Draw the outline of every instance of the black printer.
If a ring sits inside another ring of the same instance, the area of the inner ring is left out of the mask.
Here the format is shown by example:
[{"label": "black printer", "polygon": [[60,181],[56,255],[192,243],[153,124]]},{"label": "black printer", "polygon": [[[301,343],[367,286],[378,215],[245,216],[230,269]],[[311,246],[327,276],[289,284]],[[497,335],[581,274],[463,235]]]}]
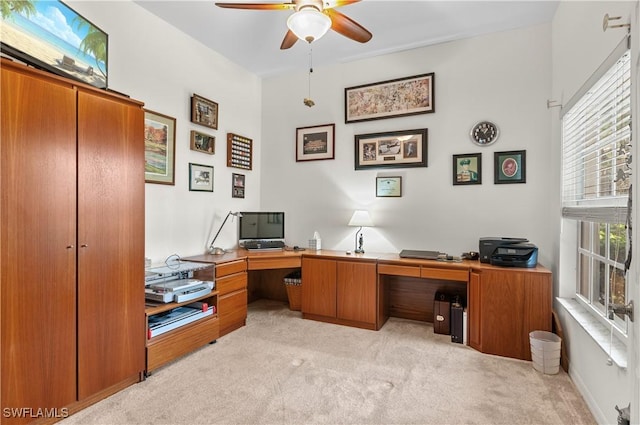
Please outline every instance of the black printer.
[{"label": "black printer", "polygon": [[479,250],[480,262],[499,266],[532,268],[537,265],[538,248],[533,244],[529,243],[528,239],[520,238],[490,237],[482,237],[479,242]]}]

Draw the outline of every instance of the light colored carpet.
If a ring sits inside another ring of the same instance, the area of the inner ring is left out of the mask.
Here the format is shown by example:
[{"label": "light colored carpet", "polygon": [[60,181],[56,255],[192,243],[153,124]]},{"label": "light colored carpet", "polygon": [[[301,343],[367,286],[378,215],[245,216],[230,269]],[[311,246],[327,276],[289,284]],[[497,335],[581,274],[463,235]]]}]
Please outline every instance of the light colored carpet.
[{"label": "light colored carpet", "polygon": [[81,424],[596,424],[595,420],[567,374],[544,375],[533,369],[531,362],[522,361],[483,354],[463,345],[451,343],[449,336],[433,334],[432,324],[392,318],[377,332],[300,319],[301,313],[291,311],[281,302],[261,300],[251,304],[246,326],[191,354],[158,370],[143,382],[130,387],[60,422],[64,425]]}]

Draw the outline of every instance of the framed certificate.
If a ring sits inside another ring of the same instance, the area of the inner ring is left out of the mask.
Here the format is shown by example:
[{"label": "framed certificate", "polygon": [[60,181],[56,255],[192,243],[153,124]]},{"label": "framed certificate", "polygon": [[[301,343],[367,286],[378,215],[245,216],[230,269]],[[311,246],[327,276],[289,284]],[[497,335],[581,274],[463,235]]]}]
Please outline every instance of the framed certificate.
[{"label": "framed certificate", "polygon": [[402,177],[398,176],[394,176],[390,177],[376,177],[376,197],[401,197],[402,195],[401,189],[402,183]]}]

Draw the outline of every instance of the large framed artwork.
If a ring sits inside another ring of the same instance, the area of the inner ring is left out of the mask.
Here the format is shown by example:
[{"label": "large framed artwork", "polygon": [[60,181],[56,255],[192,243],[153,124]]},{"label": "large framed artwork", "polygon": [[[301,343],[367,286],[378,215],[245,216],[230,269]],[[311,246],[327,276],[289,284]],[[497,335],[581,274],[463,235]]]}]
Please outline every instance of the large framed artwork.
[{"label": "large framed artwork", "polygon": [[355,135],[355,169],[359,170],[371,168],[396,168],[419,167],[427,167],[428,140],[428,129],[422,129]]},{"label": "large framed artwork", "polygon": [[345,88],[345,123],[382,119],[435,112],[434,85],[435,73],[429,73],[352,87]]},{"label": "large framed artwork", "polygon": [[175,153],[175,132],[176,122],[175,118],[145,109],[145,128],[144,132],[145,138],[145,182],[161,184],[174,185]]},{"label": "large framed artwork", "polygon": [[[2,0],[2,12],[0,16],[0,25],[2,29],[2,36],[0,42],[0,50],[8,55],[45,70],[105,89],[108,85],[108,35],[60,0],[38,1],[29,0],[8,2]],[[8,4],[5,11],[4,3]]]},{"label": "large framed artwork", "polygon": [[296,161],[304,161],[328,159],[334,159],[335,137],[335,124],[324,125],[311,127],[296,128]]}]

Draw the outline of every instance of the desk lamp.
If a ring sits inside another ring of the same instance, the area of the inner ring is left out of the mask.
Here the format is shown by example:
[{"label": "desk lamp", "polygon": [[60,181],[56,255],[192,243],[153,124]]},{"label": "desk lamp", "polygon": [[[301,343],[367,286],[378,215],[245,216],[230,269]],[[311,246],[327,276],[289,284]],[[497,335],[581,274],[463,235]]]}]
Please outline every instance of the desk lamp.
[{"label": "desk lamp", "polygon": [[[363,235],[361,231],[363,227],[372,227],[373,223],[368,212],[364,210],[356,210],[350,220],[348,224],[350,226],[360,226],[356,234],[356,246],[355,253],[364,253],[363,246]],[[358,237],[358,233],[360,233],[359,239]]]},{"label": "desk lamp", "polygon": [[234,212],[230,211],[227,215],[221,225],[210,244],[208,250],[209,253],[215,255],[220,255],[225,253],[225,249],[218,247],[214,247],[215,242],[222,229],[230,216],[238,217],[242,217],[242,214],[239,212]]}]

